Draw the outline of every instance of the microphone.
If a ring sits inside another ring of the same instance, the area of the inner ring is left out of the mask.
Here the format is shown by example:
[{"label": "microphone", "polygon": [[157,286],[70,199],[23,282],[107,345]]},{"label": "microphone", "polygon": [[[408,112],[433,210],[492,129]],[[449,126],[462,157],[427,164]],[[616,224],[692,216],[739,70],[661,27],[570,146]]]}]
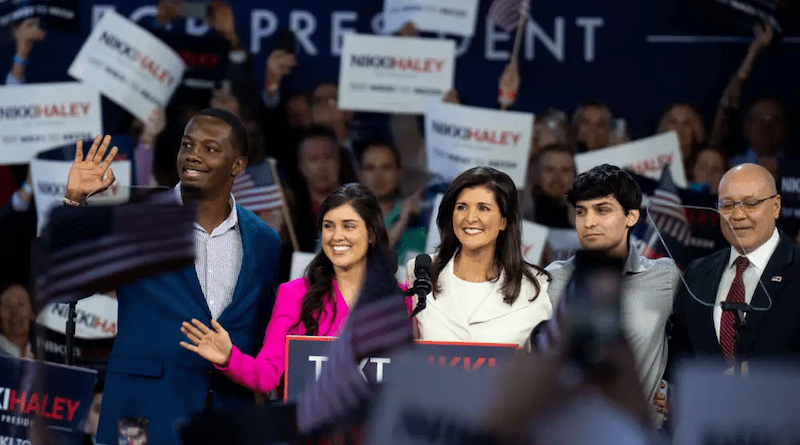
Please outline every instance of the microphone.
[{"label": "microphone", "polygon": [[742,302],[733,302],[721,301],[720,304],[722,311],[736,311],[736,322],[738,327],[746,327],[745,314],[753,311],[753,307],[749,304]]},{"label": "microphone", "polygon": [[427,254],[421,254],[416,257],[414,271],[415,278],[412,289],[409,289],[412,295],[416,294],[418,297],[417,305],[411,314],[410,318],[414,317],[426,307],[426,296],[432,291],[433,287],[430,271],[432,263],[431,257]]}]

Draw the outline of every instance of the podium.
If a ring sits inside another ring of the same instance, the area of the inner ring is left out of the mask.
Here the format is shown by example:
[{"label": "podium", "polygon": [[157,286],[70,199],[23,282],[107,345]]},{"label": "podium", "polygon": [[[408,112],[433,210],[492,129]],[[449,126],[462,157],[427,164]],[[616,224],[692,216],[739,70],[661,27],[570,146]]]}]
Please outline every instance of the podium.
[{"label": "podium", "polygon": [[[395,375],[392,366],[402,360],[417,361],[420,367],[429,366],[438,366],[461,369],[471,373],[493,368],[513,358],[518,346],[513,344],[421,341],[417,340],[413,346],[393,355],[382,357],[368,357],[361,360],[359,367],[364,377],[377,382],[391,381]],[[286,336],[286,359],[284,387],[284,401],[295,401],[308,383],[318,379],[328,359],[328,349],[337,337],[303,336],[290,336]]]}]

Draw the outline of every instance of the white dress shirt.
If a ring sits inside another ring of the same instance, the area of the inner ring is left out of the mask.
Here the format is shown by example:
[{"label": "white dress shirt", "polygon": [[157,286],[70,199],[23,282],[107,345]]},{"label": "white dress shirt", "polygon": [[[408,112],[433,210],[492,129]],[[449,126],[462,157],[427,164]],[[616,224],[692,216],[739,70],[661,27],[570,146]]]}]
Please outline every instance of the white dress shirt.
[{"label": "white dress shirt", "polygon": [[[750,263],[743,273],[743,278],[745,289],[745,302],[749,304],[759,283],[762,274],[767,265],[779,242],[780,237],[777,229],[774,229],[772,236],[763,244],[750,253],[746,255]],[[734,262],[741,254],[732,247],[731,248],[727,266],[723,272],[717,292],[715,305],[713,311],[713,320],[717,338],[719,341],[720,324],[722,311],[720,303],[726,299],[735,276],[736,270]]]},{"label": "white dress shirt", "polygon": [[[196,222],[194,223],[195,243],[195,267],[199,283],[213,318],[217,319],[231,302],[243,260],[243,246],[240,234],[235,200],[232,194],[228,199],[232,211],[223,222],[209,233]],[[176,195],[179,202],[183,203],[179,183],[176,187]]]}]

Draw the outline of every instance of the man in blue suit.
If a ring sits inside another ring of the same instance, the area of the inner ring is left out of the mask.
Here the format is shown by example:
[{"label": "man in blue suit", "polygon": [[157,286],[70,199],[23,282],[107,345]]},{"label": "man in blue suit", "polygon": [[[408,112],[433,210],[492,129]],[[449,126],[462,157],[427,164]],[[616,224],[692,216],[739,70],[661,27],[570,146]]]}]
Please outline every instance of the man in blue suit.
[{"label": "man in blue suit", "polygon": [[[248,353],[255,354],[255,339],[262,335],[274,300],[274,277],[279,257],[280,243],[278,235],[256,216],[235,203],[231,191],[234,178],[246,168],[248,145],[246,128],[237,117],[223,110],[207,109],[194,116],[186,126],[177,159],[178,171],[181,181],[175,191],[180,202],[193,201],[197,207],[195,230],[196,255],[194,265],[178,271],[162,273],[118,289],[118,332],[108,364],[104,397],[97,438],[98,443],[117,444],[117,421],[122,418],[147,418],[150,444],[179,444],[179,426],[187,420],[190,413],[212,408],[236,406],[253,402],[253,395],[218,373],[208,361],[180,347],[182,321],[195,318],[209,324],[213,317],[226,327],[234,343]],[[114,179],[110,165],[116,153],[116,146],[107,153],[110,136],[98,137],[84,159],[80,141],[76,150],[76,158],[69,175],[65,205],[82,205],[88,195],[111,185]]]}]

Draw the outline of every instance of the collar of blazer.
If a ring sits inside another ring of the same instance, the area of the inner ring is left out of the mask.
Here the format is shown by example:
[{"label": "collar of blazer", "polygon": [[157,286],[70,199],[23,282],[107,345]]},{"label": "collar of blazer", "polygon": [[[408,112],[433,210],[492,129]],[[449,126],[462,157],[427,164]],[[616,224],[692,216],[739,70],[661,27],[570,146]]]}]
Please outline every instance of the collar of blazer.
[{"label": "collar of blazer", "polygon": [[[497,319],[526,308],[535,302],[526,297],[533,294],[533,284],[523,278],[520,295],[512,305],[506,304],[500,291],[505,275],[502,271],[498,280],[494,282],[489,296],[483,300],[473,315],[462,317],[462,305],[455,287],[457,283],[453,268],[454,259],[451,259],[440,275],[440,280],[442,292],[435,298],[428,298],[427,303],[428,307],[434,306],[437,311],[457,325],[463,325],[465,319],[468,324],[481,323]],[[540,290],[540,297],[546,290],[546,283]]]},{"label": "collar of blazer", "polygon": [[793,272],[786,267],[799,260],[795,255],[795,249],[791,240],[782,233],[780,240],[761,276],[761,283],[755,289],[751,303],[754,308],[765,308],[770,307],[770,298],[773,306],[769,311],[757,310],[749,312],[746,318],[746,326],[741,333],[739,346],[745,353],[751,349],[761,323],[768,312],[775,310],[774,305],[778,299],[788,297],[781,292],[786,280],[772,280],[772,277],[783,277]]}]

